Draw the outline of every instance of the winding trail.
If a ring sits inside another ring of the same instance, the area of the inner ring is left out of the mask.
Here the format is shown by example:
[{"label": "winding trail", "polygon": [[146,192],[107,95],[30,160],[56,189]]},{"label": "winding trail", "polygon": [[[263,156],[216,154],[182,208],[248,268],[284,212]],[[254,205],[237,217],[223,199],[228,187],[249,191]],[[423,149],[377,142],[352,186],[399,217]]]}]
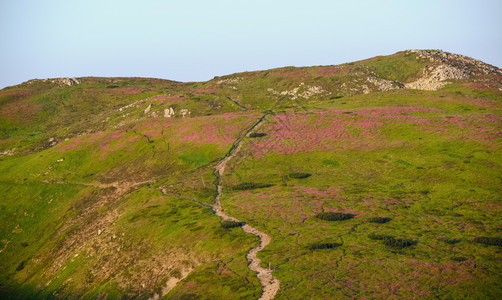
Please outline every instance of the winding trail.
[{"label": "winding trail", "polygon": [[[182,198],[193,201],[199,204],[212,209],[215,214],[224,220],[230,220],[243,223],[242,230],[247,233],[257,236],[260,240],[260,245],[249,250],[246,256],[248,263],[248,268],[256,273],[262,287],[262,294],[259,300],[272,300],[279,289],[280,283],[272,274],[272,270],[260,266],[261,260],[257,257],[257,253],[265,248],[271,241],[271,237],[265,233],[227,214],[223,210],[220,198],[223,191],[223,184],[221,178],[224,173],[226,165],[231,159],[235,157],[242,147],[243,140],[250,135],[249,134],[260,126],[271,112],[267,112],[259,120],[241,134],[234,142],[231,148],[228,152],[216,165],[213,173],[216,178],[216,194],[213,206],[193,198],[170,194],[165,187],[158,187],[163,194]],[[163,292],[162,295],[167,294],[182,278],[171,283]]]},{"label": "winding trail", "polygon": [[[261,260],[257,257],[257,253],[265,248],[271,242],[271,237],[265,233],[247,224],[243,224],[242,228],[244,232],[255,235],[260,239],[260,245],[254,248],[250,249],[246,257],[249,263],[248,268],[253,271],[257,272],[257,276],[262,286],[262,296],[258,299],[265,300],[273,299],[280,286],[280,282],[272,275],[272,271],[268,268],[264,268],[260,266]],[[234,142],[232,147],[225,157],[215,166],[214,173],[217,179],[216,187],[217,191],[215,199],[215,203],[212,207],[215,214],[224,220],[231,220],[241,222],[241,221],[223,212],[222,206],[220,198],[223,190],[223,186],[221,178],[224,173],[226,165],[240,150],[245,137],[249,136],[250,133],[261,125],[265,119],[270,113],[266,113],[252,126],[248,129]]]},{"label": "winding trail", "polygon": [[237,101],[231,98],[232,97],[227,97],[228,101],[229,100],[238,106],[244,109],[244,110],[248,110],[248,108],[244,106]]}]

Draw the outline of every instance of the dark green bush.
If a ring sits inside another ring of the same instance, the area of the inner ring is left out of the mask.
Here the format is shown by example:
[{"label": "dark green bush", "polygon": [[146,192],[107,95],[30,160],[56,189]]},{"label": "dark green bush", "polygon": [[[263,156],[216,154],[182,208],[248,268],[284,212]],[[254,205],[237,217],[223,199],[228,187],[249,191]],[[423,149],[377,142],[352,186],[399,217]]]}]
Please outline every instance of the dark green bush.
[{"label": "dark green bush", "polygon": [[339,246],[341,246],[341,244],[337,243],[327,243],[315,242],[311,244],[307,247],[307,248],[311,250],[322,249],[330,249],[335,248]]},{"label": "dark green bush", "polygon": [[487,245],[489,245],[502,246],[502,238],[494,237],[477,237],[475,238],[474,238],[473,242],[482,244]]},{"label": "dark green bush", "polygon": [[391,218],[385,217],[372,217],[368,219],[368,222],[375,223],[386,223],[392,220]]},{"label": "dark green bush", "polygon": [[467,261],[468,259],[464,257],[452,257],[451,260],[459,262]]},{"label": "dark green bush", "polygon": [[26,247],[30,245],[26,242],[22,242],[21,245],[22,247]]},{"label": "dark green bush", "polygon": [[290,173],[289,176],[291,178],[301,179],[310,177],[311,176],[313,175],[309,173],[304,173],[298,172],[296,173]]},{"label": "dark green bush", "polygon": [[25,261],[23,261],[16,267],[16,271],[22,271],[20,270],[24,269],[26,263],[26,259]]},{"label": "dark green bush", "polygon": [[246,182],[233,186],[234,191],[235,190],[244,190],[260,188],[264,188],[274,186],[271,184],[258,183],[250,182]]},{"label": "dark green bush", "polygon": [[231,228],[239,227],[243,225],[243,224],[244,223],[235,221],[229,220],[223,220],[221,223],[221,227],[228,229]]},{"label": "dark green bush", "polygon": [[387,235],[374,233],[370,233],[367,237],[373,240],[380,240],[391,239],[394,237]]},{"label": "dark green bush", "polygon": [[108,85],[107,88],[110,89],[117,88],[120,86],[116,85]]},{"label": "dark green bush", "polygon": [[338,221],[350,219],[354,217],[354,215],[353,214],[334,212],[322,212],[318,214],[317,213],[316,218],[329,221]]},{"label": "dark green bush", "polygon": [[448,244],[452,244],[450,245],[456,244],[460,242],[460,239],[450,238],[452,239],[448,238],[444,238],[446,239],[443,239],[443,243],[444,242]]},{"label": "dark green bush", "polygon": [[249,136],[251,138],[256,138],[263,137],[267,135],[266,133],[252,132],[254,133],[250,133]]},{"label": "dark green bush", "polygon": [[417,244],[417,242],[410,239],[392,238],[392,237],[383,240],[383,244],[391,247],[401,249],[403,248],[412,246]]}]

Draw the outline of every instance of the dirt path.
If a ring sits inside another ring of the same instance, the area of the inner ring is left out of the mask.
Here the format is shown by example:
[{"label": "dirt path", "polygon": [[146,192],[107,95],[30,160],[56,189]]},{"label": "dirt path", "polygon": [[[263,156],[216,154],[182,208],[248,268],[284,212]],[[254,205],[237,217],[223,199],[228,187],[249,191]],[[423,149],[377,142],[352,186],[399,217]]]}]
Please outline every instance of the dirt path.
[{"label": "dirt path", "polygon": [[244,110],[248,110],[248,108],[244,106],[237,101],[231,98],[232,97],[227,97],[228,101],[229,100],[238,106],[244,109]]},{"label": "dirt path", "polygon": [[[257,276],[262,286],[262,294],[260,299],[266,300],[273,299],[280,286],[279,282],[272,274],[271,269],[260,267],[261,260],[257,257],[257,253],[265,248],[271,242],[271,237],[248,224],[244,224],[242,228],[244,232],[255,235],[260,239],[260,245],[250,250],[246,257],[249,263],[248,268],[253,271],[257,272]],[[212,207],[215,214],[224,220],[232,220],[240,222],[240,220],[226,214],[223,210],[220,198],[223,190],[221,177],[223,176],[226,165],[240,150],[245,137],[249,136],[251,132],[260,126],[268,115],[267,113],[259,119],[259,121],[252,126],[239,138],[235,141],[232,148],[227,154],[215,167],[214,173],[217,178],[217,193],[215,199],[215,203]]]}]

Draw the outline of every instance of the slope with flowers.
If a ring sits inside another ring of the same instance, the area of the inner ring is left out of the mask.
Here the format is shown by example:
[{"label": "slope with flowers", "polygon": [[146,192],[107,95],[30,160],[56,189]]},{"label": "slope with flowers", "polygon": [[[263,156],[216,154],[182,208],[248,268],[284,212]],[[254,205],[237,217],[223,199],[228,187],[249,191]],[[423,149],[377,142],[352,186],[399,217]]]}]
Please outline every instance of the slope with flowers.
[{"label": "slope with flowers", "polygon": [[[272,242],[258,254],[264,268],[270,268],[281,284],[275,298],[378,298],[399,297],[424,298],[497,297],[500,293],[502,223],[497,216],[501,210],[502,73],[500,69],[464,56],[433,50],[413,50],[342,65],[296,68],[292,67],[228,75],[205,82],[187,83],[141,78],[94,78],[35,80],[0,90],[0,188],[1,192],[0,295],[12,298],[104,298],[133,297],[258,299],[262,288],[256,274],[247,268],[246,253],[260,243],[257,238],[223,222],[209,209],[216,197],[216,184],[223,187],[220,199],[224,212],[271,236]],[[223,177],[216,178],[213,170],[238,141],[241,148],[227,163]],[[243,136],[264,114],[268,115],[259,128]]]}]

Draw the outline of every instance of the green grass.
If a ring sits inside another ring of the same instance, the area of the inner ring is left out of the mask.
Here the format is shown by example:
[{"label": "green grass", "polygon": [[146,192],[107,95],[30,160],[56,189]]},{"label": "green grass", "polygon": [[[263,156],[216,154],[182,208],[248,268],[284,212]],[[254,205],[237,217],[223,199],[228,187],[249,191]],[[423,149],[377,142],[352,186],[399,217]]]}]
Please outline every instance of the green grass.
[{"label": "green grass", "polygon": [[377,75],[383,78],[400,82],[410,82],[417,78],[430,61],[423,59],[417,59],[417,55],[414,53],[398,53],[399,55],[380,57],[376,57],[361,63],[374,69]]},{"label": "green grass", "polygon": [[[260,244],[257,238],[238,229],[243,223],[222,221],[210,209],[194,200],[212,205],[216,194],[214,166],[265,110],[272,112],[261,126],[244,140],[238,155],[230,160],[221,179],[224,186],[222,199],[225,212],[269,234],[273,241],[258,255],[282,283],[277,299],[322,298],[468,298],[495,298],[500,295],[500,202],[501,132],[502,95],[494,88],[455,82],[438,91],[397,90],[364,94],[356,80],[365,80],[369,74],[406,83],[418,78],[427,62],[407,52],[343,65],[306,68],[288,67],[265,71],[234,74],[199,83],[185,83],[139,78],[83,78],[80,85],[64,87],[40,81],[0,90],[0,152],[16,148],[14,155],[0,157],[0,295],[6,298],[148,298],[161,292],[168,280],[188,274],[164,299],[257,299],[261,293],[260,283],[244,258],[249,249]],[[305,92],[310,87],[319,87],[323,93],[295,98],[280,92]],[[173,108],[177,114],[172,118],[164,118],[165,108]],[[226,98],[231,97],[249,109],[244,111]],[[191,113],[183,118],[179,113],[182,108]]]}]

